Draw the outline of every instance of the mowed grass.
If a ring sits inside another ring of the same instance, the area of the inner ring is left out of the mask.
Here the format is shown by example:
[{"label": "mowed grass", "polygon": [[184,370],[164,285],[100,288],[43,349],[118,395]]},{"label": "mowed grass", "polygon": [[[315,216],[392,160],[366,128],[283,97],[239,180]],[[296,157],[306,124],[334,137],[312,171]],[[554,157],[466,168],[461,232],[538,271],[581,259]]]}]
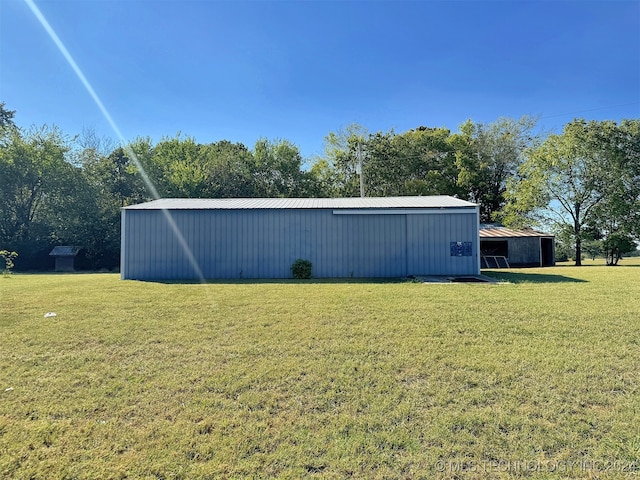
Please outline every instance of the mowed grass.
[{"label": "mowed grass", "polygon": [[496,284],[422,284],[406,282],[257,282],[180,284],[122,281],[112,274],[19,275],[0,277],[0,478],[151,478],[177,479],[224,478],[624,478],[640,474],[640,263],[625,259],[619,267],[593,266],[497,271],[489,273],[510,283]]}]

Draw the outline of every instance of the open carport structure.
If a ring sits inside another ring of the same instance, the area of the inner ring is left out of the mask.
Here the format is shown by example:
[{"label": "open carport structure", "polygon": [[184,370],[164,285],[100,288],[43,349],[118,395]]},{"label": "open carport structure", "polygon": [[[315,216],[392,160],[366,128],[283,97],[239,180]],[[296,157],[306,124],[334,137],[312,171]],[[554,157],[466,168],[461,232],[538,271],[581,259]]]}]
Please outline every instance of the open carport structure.
[{"label": "open carport structure", "polygon": [[295,260],[300,258],[312,261],[314,278],[360,277],[402,277],[414,275],[477,275],[480,271],[478,207],[473,203],[446,196],[380,198],[164,199],[126,207],[122,211],[121,274],[122,279],[158,280],[184,279],[291,278],[290,267]]},{"label": "open carport structure", "polygon": [[481,262],[482,268],[519,267],[542,267],[555,265],[555,245],[554,236],[549,234],[530,229],[522,230],[516,230],[493,224],[481,224],[479,232],[481,253],[482,257]]}]

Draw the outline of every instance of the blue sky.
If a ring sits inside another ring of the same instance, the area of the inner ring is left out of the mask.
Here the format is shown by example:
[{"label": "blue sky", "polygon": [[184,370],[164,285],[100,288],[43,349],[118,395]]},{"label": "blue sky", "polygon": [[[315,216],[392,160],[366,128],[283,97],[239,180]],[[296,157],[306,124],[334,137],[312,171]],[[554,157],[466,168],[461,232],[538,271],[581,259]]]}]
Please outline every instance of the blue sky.
[{"label": "blue sky", "polygon": [[[372,132],[394,130],[399,133],[421,125],[455,130],[465,119],[488,123],[502,116],[540,115],[540,126],[554,130],[576,117],[615,120],[640,117],[640,1],[411,1],[285,1],[35,0],[41,11],[67,48],[127,139],[148,135],[155,140],[181,132],[204,144],[224,139],[252,147],[258,138],[286,139],[299,146],[305,159],[323,152],[323,139],[328,133],[355,122]],[[0,100],[15,111],[19,126],[55,124],[72,136],[87,127],[104,136],[116,137],[89,94],[27,5],[21,0],[0,0]]]}]

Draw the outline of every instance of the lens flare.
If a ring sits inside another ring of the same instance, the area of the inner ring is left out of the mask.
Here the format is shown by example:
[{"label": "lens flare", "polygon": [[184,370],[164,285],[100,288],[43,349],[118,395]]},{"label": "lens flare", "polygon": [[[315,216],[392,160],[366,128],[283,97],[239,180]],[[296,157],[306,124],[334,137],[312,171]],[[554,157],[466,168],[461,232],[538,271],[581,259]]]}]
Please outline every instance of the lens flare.
[{"label": "lens flare", "polygon": [[[75,73],[98,107],[120,141],[128,156],[132,159],[146,186],[154,199],[159,199],[160,197],[154,185],[148,176],[137,156],[128,143],[117,125],[99,97],[65,46],[51,26],[33,0],[24,0],[27,5],[55,44]],[[197,276],[200,278],[201,282],[205,281],[203,273],[192,251],[181,232],[175,221],[168,210],[162,209],[165,218],[176,237],[181,247],[185,252],[189,261]]]}]

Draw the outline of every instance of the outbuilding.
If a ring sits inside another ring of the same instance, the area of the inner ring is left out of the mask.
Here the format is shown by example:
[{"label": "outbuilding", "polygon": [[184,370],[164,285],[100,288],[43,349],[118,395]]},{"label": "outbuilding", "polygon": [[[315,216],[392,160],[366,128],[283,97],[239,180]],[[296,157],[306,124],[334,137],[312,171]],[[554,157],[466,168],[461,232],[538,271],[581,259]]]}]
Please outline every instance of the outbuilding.
[{"label": "outbuilding", "polygon": [[75,272],[75,259],[82,247],[74,246],[55,246],[49,254],[49,256],[55,257],[55,272]]},{"label": "outbuilding", "polygon": [[517,230],[494,224],[480,224],[480,232],[481,264],[482,268],[519,267],[543,267],[555,265],[555,245],[554,236],[533,229]]},{"label": "outbuilding", "polygon": [[291,278],[291,264],[298,259],[310,260],[315,278],[374,277],[385,278],[424,275],[466,276],[480,274],[479,212],[476,204],[448,196],[426,196],[422,197],[348,198],[162,199],[123,208],[122,213],[121,278],[139,280],[273,278]]}]

